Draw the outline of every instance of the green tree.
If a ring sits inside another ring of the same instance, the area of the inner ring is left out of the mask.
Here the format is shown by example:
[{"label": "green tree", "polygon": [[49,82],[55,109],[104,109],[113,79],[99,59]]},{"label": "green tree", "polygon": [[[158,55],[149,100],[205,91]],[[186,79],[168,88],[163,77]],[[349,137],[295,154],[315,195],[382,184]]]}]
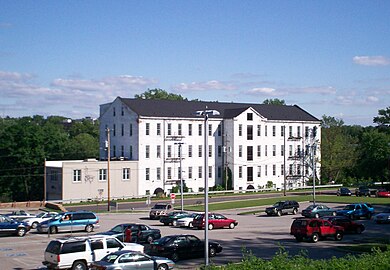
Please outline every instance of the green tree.
[{"label": "green tree", "polygon": [[264,100],[262,104],[266,104],[279,105],[286,105],[285,100],[276,98],[274,99],[268,99]]},{"label": "green tree", "polygon": [[356,165],[357,153],[356,149],[357,139],[347,134],[345,129],[343,120],[334,118],[334,117],[323,115],[321,123],[322,130],[321,135],[321,175],[323,180],[330,181],[340,182],[341,178],[345,176],[348,170]]},{"label": "green tree", "polygon": [[390,126],[390,107],[385,108],[387,109],[382,109],[378,110],[378,116],[374,117],[373,122],[379,125],[383,125]]},{"label": "green tree", "polygon": [[148,99],[167,100],[187,100],[187,99],[177,94],[169,93],[166,91],[162,89],[147,89],[149,90],[139,95],[137,94],[136,93],[135,98],[140,99]]}]

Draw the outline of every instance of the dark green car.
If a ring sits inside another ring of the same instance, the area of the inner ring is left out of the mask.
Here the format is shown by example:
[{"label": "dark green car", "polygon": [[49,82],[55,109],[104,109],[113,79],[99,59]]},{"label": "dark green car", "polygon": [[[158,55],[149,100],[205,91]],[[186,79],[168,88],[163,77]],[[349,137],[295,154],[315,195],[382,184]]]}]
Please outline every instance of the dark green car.
[{"label": "dark green car", "polygon": [[308,217],[312,217],[317,218],[325,216],[336,216],[336,210],[325,205],[321,204],[314,204],[316,205],[311,205],[306,208],[307,209],[302,210],[302,216]]},{"label": "dark green car", "polygon": [[171,212],[167,215],[161,216],[159,221],[165,225],[171,225],[175,226],[177,224],[175,224],[178,219],[186,217],[192,214],[189,213],[184,211],[175,211]]}]

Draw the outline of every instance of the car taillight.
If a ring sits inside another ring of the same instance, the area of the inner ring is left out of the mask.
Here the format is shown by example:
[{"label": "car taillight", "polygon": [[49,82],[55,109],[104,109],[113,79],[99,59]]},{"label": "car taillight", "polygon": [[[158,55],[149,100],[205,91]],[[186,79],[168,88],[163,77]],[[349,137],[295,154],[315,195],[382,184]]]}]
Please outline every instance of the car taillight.
[{"label": "car taillight", "polygon": [[57,255],[57,263],[61,262],[60,261],[60,255]]}]

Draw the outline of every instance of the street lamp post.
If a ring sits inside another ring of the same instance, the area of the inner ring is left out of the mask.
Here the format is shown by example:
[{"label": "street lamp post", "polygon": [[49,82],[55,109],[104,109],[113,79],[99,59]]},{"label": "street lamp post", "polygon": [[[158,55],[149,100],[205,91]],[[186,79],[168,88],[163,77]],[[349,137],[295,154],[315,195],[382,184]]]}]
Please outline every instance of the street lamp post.
[{"label": "street lamp post", "polygon": [[181,202],[181,211],[184,211],[184,204],[183,193],[184,191],[183,186],[183,182],[182,171],[183,173],[182,166],[182,145],[185,143],[180,142],[174,144],[179,145],[179,149],[180,165],[180,186]]},{"label": "street lamp post", "polygon": [[106,129],[107,133],[107,210],[109,213],[110,209],[110,129],[108,128]]},{"label": "street lamp post", "polygon": [[209,221],[208,212],[208,188],[209,190],[208,183],[208,135],[207,131],[208,123],[208,119],[209,115],[217,115],[221,114],[218,111],[214,110],[208,110],[206,105],[206,109],[202,111],[198,111],[197,110],[196,115],[205,117],[204,118],[204,193],[205,215],[204,213],[205,221],[204,235],[205,239],[205,265],[208,266],[209,264],[209,249],[208,228],[208,219]]}]

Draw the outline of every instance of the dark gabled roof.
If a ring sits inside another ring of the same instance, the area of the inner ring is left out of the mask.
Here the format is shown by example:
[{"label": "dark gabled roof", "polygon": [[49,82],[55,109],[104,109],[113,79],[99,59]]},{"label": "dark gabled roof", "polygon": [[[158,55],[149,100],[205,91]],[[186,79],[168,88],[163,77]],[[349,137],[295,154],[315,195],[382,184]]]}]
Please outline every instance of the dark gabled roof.
[{"label": "dark gabled roof", "polygon": [[120,98],[121,101],[137,114],[141,116],[154,117],[179,117],[190,118],[194,117],[196,111],[202,111],[206,109],[219,111],[221,115],[213,117],[221,117],[227,119],[234,118],[250,107],[257,111],[262,116],[270,120],[310,121],[318,121],[320,120],[302,109],[296,105],[278,105],[260,104],[238,103],[211,102],[199,101],[182,101],[164,100],[142,99],[138,99]]}]

